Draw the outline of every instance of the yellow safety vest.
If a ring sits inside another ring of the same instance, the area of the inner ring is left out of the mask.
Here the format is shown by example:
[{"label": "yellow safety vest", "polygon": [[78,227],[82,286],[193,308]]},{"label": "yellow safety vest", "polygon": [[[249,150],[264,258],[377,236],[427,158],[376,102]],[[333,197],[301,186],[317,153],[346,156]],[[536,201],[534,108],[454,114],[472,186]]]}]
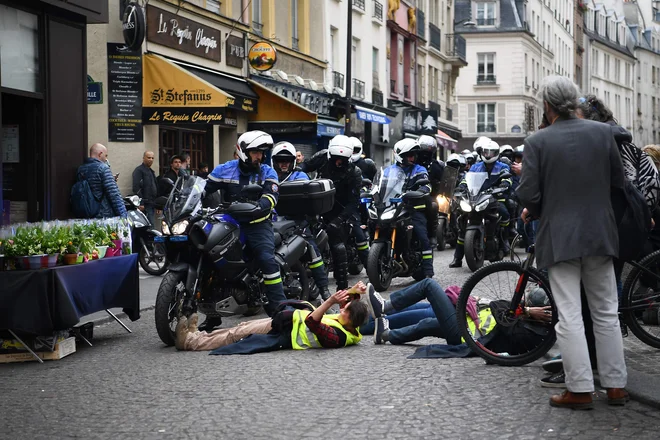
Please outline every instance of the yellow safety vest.
[{"label": "yellow safety vest", "polygon": [[[322,348],[317,337],[305,324],[305,320],[311,312],[306,310],[295,310],[293,316],[293,327],[291,333],[291,340],[293,349],[300,350],[311,348]],[[356,335],[348,331],[339,323],[338,319],[339,315],[324,315],[320,321],[324,324],[333,327],[343,332],[346,336],[346,342],[345,346],[354,345],[359,343],[363,336],[359,333]]]},{"label": "yellow safety vest", "polygon": [[[470,332],[473,336],[475,340],[488,334],[494,329],[496,325],[496,321],[494,317],[491,312],[490,308],[484,308],[478,312],[479,318],[479,329],[469,315],[466,316],[467,320],[468,327]],[[461,342],[465,343],[464,337]]]}]

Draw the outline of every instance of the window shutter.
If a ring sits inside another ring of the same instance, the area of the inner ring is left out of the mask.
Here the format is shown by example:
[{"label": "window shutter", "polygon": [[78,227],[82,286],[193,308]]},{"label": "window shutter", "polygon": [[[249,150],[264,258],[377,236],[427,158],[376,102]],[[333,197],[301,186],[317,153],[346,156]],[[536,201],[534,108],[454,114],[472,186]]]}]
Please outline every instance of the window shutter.
[{"label": "window shutter", "polygon": [[498,103],[497,106],[497,132],[500,133],[505,133],[506,131],[506,103]]},{"label": "window shutter", "polygon": [[476,133],[476,104],[471,103],[469,104],[468,105],[468,133]]}]

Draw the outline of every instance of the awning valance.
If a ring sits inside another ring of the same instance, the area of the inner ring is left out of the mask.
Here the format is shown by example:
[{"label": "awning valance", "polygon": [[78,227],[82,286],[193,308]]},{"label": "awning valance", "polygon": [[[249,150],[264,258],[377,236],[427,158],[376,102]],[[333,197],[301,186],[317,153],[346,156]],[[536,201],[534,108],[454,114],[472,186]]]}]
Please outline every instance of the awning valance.
[{"label": "awning valance", "polygon": [[291,100],[252,80],[248,80],[259,97],[259,107],[257,113],[252,113],[248,115],[248,121],[264,123],[269,122],[308,122],[317,123],[317,114]]},{"label": "awning valance", "polygon": [[436,138],[439,144],[440,145],[444,147],[449,149],[454,150],[456,149],[458,145],[458,141],[452,138],[441,130],[437,130]]}]

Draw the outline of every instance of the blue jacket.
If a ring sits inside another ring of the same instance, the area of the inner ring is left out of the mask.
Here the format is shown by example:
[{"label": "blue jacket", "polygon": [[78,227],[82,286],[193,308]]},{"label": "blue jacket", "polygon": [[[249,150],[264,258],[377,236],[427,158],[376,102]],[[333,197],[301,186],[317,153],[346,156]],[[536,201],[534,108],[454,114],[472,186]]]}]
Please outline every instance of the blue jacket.
[{"label": "blue jacket", "polygon": [[417,182],[424,179],[429,180],[427,169],[417,163],[407,167],[402,167],[397,164],[387,167],[384,171],[384,177],[388,177],[390,172],[397,167],[402,168],[406,176],[406,181],[403,188],[404,193],[409,191],[416,190],[426,194],[430,194],[431,188],[430,183],[425,185],[418,185]]},{"label": "blue jacket", "polygon": [[293,181],[304,180],[310,180],[308,175],[298,169],[295,169],[290,173],[282,180],[281,179],[281,183]]},{"label": "blue jacket", "polygon": [[262,195],[258,202],[262,212],[261,220],[267,220],[270,216],[278,200],[279,182],[276,172],[269,165],[261,164],[259,172],[245,172],[239,168],[239,160],[236,159],[216,166],[207,179],[207,195],[211,194],[219,189],[222,190],[223,201],[230,203],[237,201],[240,195],[241,189],[245,186],[251,184],[261,185],[263,189]]},{"label": "blue jacket", "polygon": [[[496,161],[493,166],[490,172],[488,171],[484,162],[480,162],[475,164],[470,168],[469,172],[488,172],[489,176],[482,186],[481,190],[484,191],[494,186],[500,174],[503,170],[510,172],[510,167],[500,161]],[[510,188],[512,184],[511,178],[501,180],[498,186],[506,187]],[[461,187],[466,188],[467,183],[464,177],[460,184]]]},{"label": "blue jacket", "polygon": [[84,164],[78,168],[78,172],[85,176],[94,195],[97,200],[101,200],[101,206],[96,218],[105,218],[117,216],[126,217],[127,213],[125,207],[122,197],[111,171],[108,165],[95,158],[86,158]]}]

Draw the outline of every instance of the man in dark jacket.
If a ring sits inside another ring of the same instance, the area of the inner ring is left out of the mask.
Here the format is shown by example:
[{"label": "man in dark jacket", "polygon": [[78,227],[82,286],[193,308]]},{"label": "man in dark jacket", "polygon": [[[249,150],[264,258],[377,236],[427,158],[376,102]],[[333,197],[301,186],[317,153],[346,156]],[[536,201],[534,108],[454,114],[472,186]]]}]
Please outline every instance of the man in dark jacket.
[{"label": "man in dark jacket", "polygon": [[541,87],[544,109],[550,126],[526,138],[521,181],[517,193],[524,208],[523,219],[529,222],[529,217],[541,217],[537,236],[537,262],[539,268],[547,268],[552,291],[559,314],[559,321],[555,328],[565,370],[567,391],[550,399],[551,406],[579,409],[588,409],[592,407],[593,378],[581,312],[580,285],[583,284],[593,320],[598,358],[598,369],[601,385],[607,389],[608,404],[623,405],[628,397],[624,389],[627,375],[618,316],[618,300],[612,257],[617,257],[619,244],[617,225],[611,199],[612,192],[623,188],[624,180],[623,169],[617,146],[610,126],[597,122],[578,119],[574,116],[578,98],[578,89],[570,79],[559,76],[545,77]]},{"label": "man in dark jacket", "polygon": [[[173,183],[177,183],[176,182],[180,174],[180,170],[182,165],[182,160],[180,156],[175,155],[170,158],[170,168],[165,174],[160,177],[160,181],[158,187],[158,196],[168,196],[172,189]],[[168,182],[166,179],[170,179],[172,183]]]},{"label": "man in dark jacket", "polygon": [[136,194],[141,197],[141,203],[140,210],[144,211],[153,226],[155,223],[155,215],[154,201],[158,196],[158,192],[155,173],[152,168],[154,160],[154,152],[148,151],[143,154],[143,163],[135,169],[132,176],[133,180],[132,191]]},{"label": "man in dark jacket", "polygon": [[85,160],[84,164],[79,167],[78,174],[85,176],[86,179],[96,200],[100,201],[100,208],[96,218],[104,218],[117,216],[126,217],[127,213],[122,198],[121,194],[109,167],[106,163],[107,153],[107,148],[99,142],[90,147],[89,152],[89,157]]}]

